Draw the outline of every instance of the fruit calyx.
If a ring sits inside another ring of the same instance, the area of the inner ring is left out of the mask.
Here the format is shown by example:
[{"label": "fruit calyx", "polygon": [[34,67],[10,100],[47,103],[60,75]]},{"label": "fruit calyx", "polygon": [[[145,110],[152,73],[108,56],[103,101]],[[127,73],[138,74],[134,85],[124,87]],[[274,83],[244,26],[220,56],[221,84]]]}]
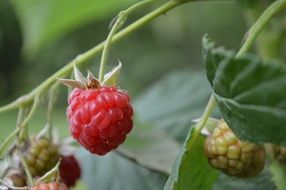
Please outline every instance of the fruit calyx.
[{"label": "fruit calyx", "polygon": [[59,78],[58,80],[65,85],[71,87],[82,89],[82,90],[87,89],[97,89],[101,86],[100,83],[89,70],[87,76],[88,77],[83,77],[82,73],[78,70],[76,66],[74,64],[74,72],[75,80],[71,79],[65,79]]},{"label": "fruit calyx", "polygon": [[59,81],[65,85],[69,87],[78,88],[83,90],[88,89],[92,90],[93,89],[98,89],[103,86],[115,86],[122,65],[119,61],[119,65],[111,70],[110,72],[104,75],[104,78],[102,82],[101,82],[94,76],[92,72],[88,71],[87,77],[85,78],[79,70],[75,65],[74,63],[73,67],[75,80],[71,79],[68,79],[58,78]]}]

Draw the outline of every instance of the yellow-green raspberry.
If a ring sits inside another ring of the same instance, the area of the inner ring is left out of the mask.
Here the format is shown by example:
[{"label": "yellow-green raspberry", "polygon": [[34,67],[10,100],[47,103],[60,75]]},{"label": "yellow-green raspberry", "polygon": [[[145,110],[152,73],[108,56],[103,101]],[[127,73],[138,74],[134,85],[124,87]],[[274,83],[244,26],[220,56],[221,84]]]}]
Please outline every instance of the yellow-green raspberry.
[{"label": "yellow-green raspberry", "polygon": [[32,138],[31,141],[30,145],[28,149],[25,154],[25,158],[27,162],[28,167],[33,177],[40,176],[41,176],[51,169],[55,166],[60,157],[57,147],[52,141],[44,137],[42,137],[38,139],[36,138]]},{"label": "yellow-green raspberry", "polygon": [[204,150],[205,154],[208,158],[210,165],[216,169],[221,170],[228,175],[233,176],[244,178],[253,177],[259,174],[263,170],[265,163],[265,152],[263,146],[254,144],[248,142],[240,141],[223,120],[220,120],[216,128],[214,129],[213,134],[208,137],[205,142]]},{"label": "yellow-green raspberry", "polygon": [[278,162],[282,164],[286,164],[286,147],[284,146],[282,146],[272,145],[273,153],[274,157]]}]

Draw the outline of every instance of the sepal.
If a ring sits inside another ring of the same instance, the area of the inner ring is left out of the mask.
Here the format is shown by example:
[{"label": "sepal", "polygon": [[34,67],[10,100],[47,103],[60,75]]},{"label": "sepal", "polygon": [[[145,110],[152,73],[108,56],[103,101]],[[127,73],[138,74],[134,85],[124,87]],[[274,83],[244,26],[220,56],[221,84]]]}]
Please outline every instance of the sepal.
[{"label": "sepal", "polygon": [[120,71],[122,67],[122,62],[121,64],[120,60],[118,66],[112,69],[111,71],[104,75],[104,79],[102,83],[102,85],[107,86],[115,86],[117,82],[117,80],[119,76]]}]

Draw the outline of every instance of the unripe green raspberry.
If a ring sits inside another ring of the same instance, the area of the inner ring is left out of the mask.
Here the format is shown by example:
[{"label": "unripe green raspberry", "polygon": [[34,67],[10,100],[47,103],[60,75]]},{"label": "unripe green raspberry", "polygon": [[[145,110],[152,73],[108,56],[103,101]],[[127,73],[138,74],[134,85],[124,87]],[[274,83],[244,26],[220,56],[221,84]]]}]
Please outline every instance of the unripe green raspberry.
[{"label": "unripe green raspberry", "polygon": [[239,140],[223,120],[218,122],[218,126],[214,129],[213,134],[207,138],[205,142],[204,151],[207,157],[211,166],[219,170],[221,170],[225,173],[231,176],[241,177],[242,178],[253,177],[257,175],[261,172],[264,167],[265,161],[265,154],[263,146],[257,145]]},{"label": "unripe green raspberry", "polygon": [[273,151],[274,158],[279,162],[282,164],[286,164],[286,147],[282,146],[273,145],[272,147]]},{"label": "unripe green raspberry", "polygon": [[32,139],[31,142],[30,146],[27,151],[25,155],[25,158],[27,162],[28,167],[33,177],[37,176],[41,176],[54,167],[58,161],[60,157],[57,146],[54,144],[48,139],[44,137],[42,137],[38,139]]}]

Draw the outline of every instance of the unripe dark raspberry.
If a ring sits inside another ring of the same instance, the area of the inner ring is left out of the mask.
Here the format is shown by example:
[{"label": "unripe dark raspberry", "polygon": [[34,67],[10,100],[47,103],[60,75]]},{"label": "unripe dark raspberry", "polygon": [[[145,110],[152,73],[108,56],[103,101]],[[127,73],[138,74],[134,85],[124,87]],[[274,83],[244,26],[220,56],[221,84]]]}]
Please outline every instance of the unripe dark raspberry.
[{"label": "unripe dark raspberry", "polygon": [[273,155],[276,160],[280,163],[282,164],[286,164],[286,147],[274,145],[272,145]]},{"label": "unripe dark raspberry", "polygon": [[257,145],[239,140],[223,120],[218,122],[218,126],[214,129],[213,134],[207,138],[205,142],[204,151],[207,157],[211,166],[217,169],[221,170],[225,173],[231,176],[241,177],[242,178],[253,177],[259,174],[263,170],[265,163],[265,152],[263,146]]},{"label": "unripe dark raspberry", "polygon": [[35,185],[34,186],[29,189],[31,190],[68,190],[68,189],[65,184],[61,183],[54,182],[50,183],[43,183]]},{"label": "unripe dark raspberry", "polygon": [[62,156],[62,159],[59,167],[60,175],[61,178],[63,182],[64,183],[69,187],[75,186],[76,182],[80,177],[81,173],[81,170],[79,165],[76,159],[73,155],[69,155],[71,156]]},{"label": "unripe dark raspberry", "polygon": [[129,101],[129,97],[127,93],[115,87],[100,87],[96,89],[79,89],[77,88],[73,90],[68,99],[67,117],[69,122],[69,128],[72,136],[85,148],[92,153],[100,155],[103,155],[112,150],[117,148],[125,140],[126,136],[131,130],[133,126],[132,116],[133,112],[131,105]]},{"label": "unripe dark raspberry", "polygon": [[12,182],[13,186],[18,187],[24,187],[26,184],[26,179],[24,175],[20,173],[13,173],[9,175],[8,178]]},{"label": "unripe dark raspberry", "polygon": [[48,139],[44,137],[42,137],[38,139],[33,138],[31,141],[30,145],[25,155],[25,158],[27,162],[28,167],[33,177],[37,176],[41,176],[54,167],[58,161],[60,156],[58,152],[58,149],[56,145]]}]

